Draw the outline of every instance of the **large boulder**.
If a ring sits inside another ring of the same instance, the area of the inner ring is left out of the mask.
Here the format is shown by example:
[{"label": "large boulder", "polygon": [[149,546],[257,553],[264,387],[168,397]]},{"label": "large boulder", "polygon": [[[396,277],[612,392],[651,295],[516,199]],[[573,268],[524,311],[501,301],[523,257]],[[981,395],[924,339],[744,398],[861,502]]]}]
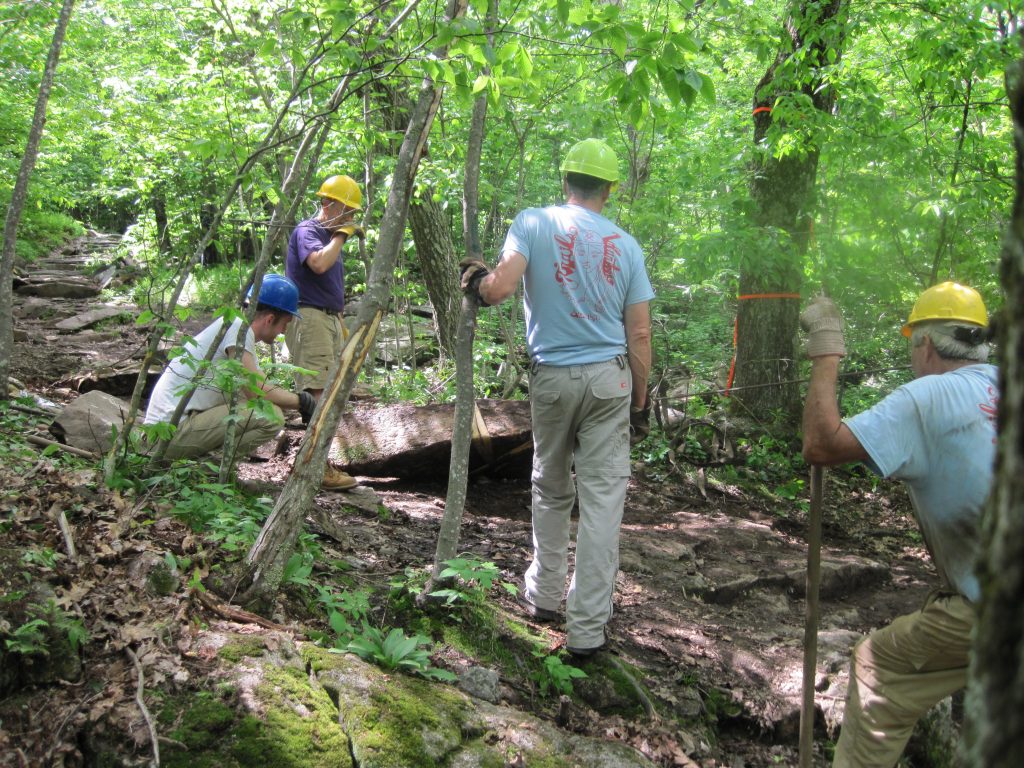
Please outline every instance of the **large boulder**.
[{"label": "large boulder", "polygon": [[128,404],[113,396],[98,390],[93,390],[78,397],[67,406],[50,426],[50,431],[61,441],[68,445],[98,454],[104,454],[113,444],[113,430],[122,430],[129,410]]}]

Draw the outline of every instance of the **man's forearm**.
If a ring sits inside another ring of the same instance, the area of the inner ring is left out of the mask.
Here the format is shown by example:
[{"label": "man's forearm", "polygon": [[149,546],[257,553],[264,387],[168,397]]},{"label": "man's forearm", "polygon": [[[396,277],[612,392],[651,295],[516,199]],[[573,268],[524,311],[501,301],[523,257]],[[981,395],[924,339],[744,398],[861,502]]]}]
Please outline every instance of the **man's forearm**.
[{"label": "man's forearm", "polygon": [[642,408],[647,406],[647,389],[651,364],[651,353],[650,338],[630,344],[628,350],[628,359],[632,381],[632,407]]},{"label": "man's forearm", "polygon": [[329,243],[319,250],[311,253],[306,260],[307,265],[317,274],[322,274],[332,267],[339,257],[344,243],[347,239],[346,235],[342,234],[333,236]]},{"label": "man's forearm", "polygon": [[652,361],[650,308],[647,302],[626,306],[624,321],[626,334],[627,354],[632,380],[632,396],[631,405],[635,408],[644,408],[647,404],[647,389]]},{"label": "man's forearm", "polygon": [[803,413],[803,451],[805,458],[815,463],[822,458],[822,452],[831,442],[842,422],[840,416],[836,394],[840,357],[831,355],[813,358],[809,387]]}]

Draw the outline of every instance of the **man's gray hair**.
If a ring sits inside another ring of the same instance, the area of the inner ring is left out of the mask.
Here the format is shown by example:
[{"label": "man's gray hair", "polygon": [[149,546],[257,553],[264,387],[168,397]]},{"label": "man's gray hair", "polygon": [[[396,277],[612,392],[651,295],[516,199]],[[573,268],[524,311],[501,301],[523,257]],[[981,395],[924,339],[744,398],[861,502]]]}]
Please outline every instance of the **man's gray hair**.
[{"label": "man's gray hair", "polygon": [[947,321],[926,321],[914,325],[911,330],[911,346],[916,347],[923,345],[926,337],[931,339],[939,356],[944,359],[957,360],[966,360],[978,362],[987,362],[991,346],[986,342],[973,343],[956,338],[957,329],[976,330],[980,326],[970,323]]}]

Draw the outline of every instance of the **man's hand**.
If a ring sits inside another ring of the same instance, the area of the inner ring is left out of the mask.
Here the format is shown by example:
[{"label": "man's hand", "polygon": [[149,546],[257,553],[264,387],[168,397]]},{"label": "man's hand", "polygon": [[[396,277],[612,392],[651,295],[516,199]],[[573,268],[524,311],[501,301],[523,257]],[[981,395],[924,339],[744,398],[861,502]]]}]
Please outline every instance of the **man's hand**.
[{"label": "man's hand", "polygon": [[479,283],[491,272],[484,262],[478,259],[468,257],[460,261],[461,287],[465,294],[475,296],[481,306],[489,306],[488,302],[484,300],[479,291]]},{"label": "man's hand", "polygon": [[346,239],[350,239],[353,235],[357,236],[360,240],[364,240],[366,236],[365,230],[362,227],[355,224],[348,224],[335,230],[335,234],[342,233],[346,235]]},{"label": "man's hand", "polygon": [[311,419],[317,404],[317,401],[308,390],[302,390],[297,393],[299,401],[298,409],[301,416],[303,425],[307,426]]},{"label": "man's hand", "polygon": [[800,325],[807,333],[806,355],[810,358],[831,355],[842,357],[846,354],[844,339],[842,316],[836,304],[829,298],[821,296],[812,301],[800,316]]},{"label": "man's hand", "polygon": [[630,406],[630,445],[633,446],[638,444],[644,440],[650,434],[650,399],[644,408]]}]

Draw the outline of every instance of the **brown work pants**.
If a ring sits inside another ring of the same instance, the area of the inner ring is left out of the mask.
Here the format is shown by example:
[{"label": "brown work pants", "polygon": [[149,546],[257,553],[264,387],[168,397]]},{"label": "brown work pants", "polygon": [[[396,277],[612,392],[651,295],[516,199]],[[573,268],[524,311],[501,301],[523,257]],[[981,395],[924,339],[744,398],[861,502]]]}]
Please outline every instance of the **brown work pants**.
[{"label": "brown work pants", "polygon": [[837,768],[891,767],[897,763],[918,719],[935,704],[966,685],[971,632],[976,618],[975,608],[962,596],[932,594],[920,611],[899,618],[860,641],[854,649],[844,716],[833,764]]}]

